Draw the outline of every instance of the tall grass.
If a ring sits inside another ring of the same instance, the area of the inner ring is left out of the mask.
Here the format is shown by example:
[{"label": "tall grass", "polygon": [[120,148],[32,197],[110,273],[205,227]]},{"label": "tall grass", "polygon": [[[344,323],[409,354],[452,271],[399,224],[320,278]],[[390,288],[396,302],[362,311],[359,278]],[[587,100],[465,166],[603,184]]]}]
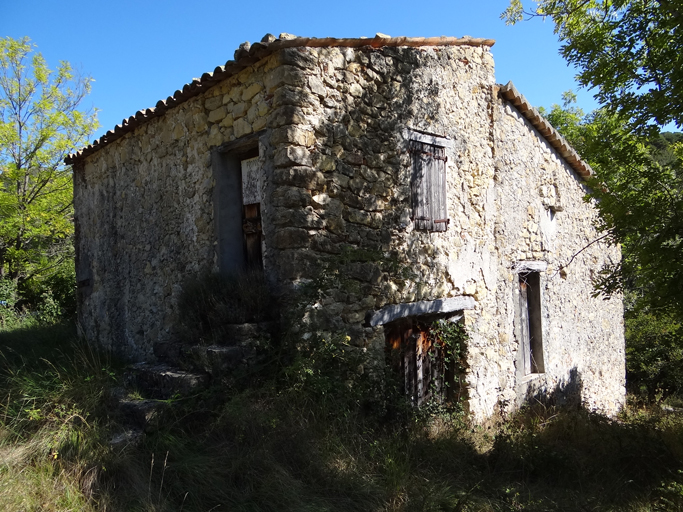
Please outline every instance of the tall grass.
[{"label": "tall grass", "polygon": [[472,426],[458,408],[434,407],[428,413],[410,408],[388,388],[384,402],[364,400],[362,388],[352,389],[335,369],[343,353],[324,345],[303,354],[285,371],[251,380],[228,390],[216,386],[188,399],[179,399],[163,410],[158,429],[136,442],[113,445],[108,440],[127,426],[114,407],[122,367],[75,338],[71,326],[57,326],[0,333],[0,510],[206,511],[210,510],[257,511],[638,511],[683,510],[683,416],[672,401],[666,411],[658,404],[631,401],[619,420],[612,420],[580,410],[533,404],[506,420],[483,426]]},{"label": "tall grass", "polygon": [[2,392],[0,403],[0,510],[88,510],[92,507],[103,449],[100,443],[100,419],[104,395],[112,375],[96,352],[83,345],[77,345],[74,328],[70,325],[34,326],[0,333],[0,380]]}]

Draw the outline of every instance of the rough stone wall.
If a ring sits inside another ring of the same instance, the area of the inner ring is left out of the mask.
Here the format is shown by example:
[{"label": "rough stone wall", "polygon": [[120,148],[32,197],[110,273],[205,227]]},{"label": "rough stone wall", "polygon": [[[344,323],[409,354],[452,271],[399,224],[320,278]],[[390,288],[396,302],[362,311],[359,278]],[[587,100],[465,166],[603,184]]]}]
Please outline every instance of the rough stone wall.
[{"label": "rough stone wall", "polygon": [[154,342],[168,340],[177,319],[177,302],[184,279],[214,270],[216,257],[212,194],[214,185],[211,163],[211,148],[264,128],[269,123],[273,100],[263,91],[276,63],[275,58],[267,58],[201,95],[188,101],[147,123],[89,157],[74,173],[74,197],[77,227],[77,278],[79,282],[79,320],[87,337],[133,359],[151,358]]},{"label": "rough stone wall", "polygon": [[[585,184],[521,115],[507,102],[499,101],[495,108],[495,204],[497,210],[494,235],[498,260],[495,283],[490,288],[496,306],[488,312],[497,318],[492,323],[494,335],[485,340],[483,345],[470,346],[473,381],[478,382],[471,398],[473,409],[489,415],[493,404],[490,397],[497,394],[504,403],[519,405],[524,398],[539,392],[554,393],[559,401],[577,399],[592,410],[614,415],[623,406],[625,394],[625,356],[623,326],[623,308],[620,296],[607,300],[592,297],[592,282],[603,265],[620,259],[620,249],[599,242],[593,243],[601,234],[594,229],[597,213],[584,199],[588,190]],[[519,319],[516,311],[518,277],[513,270],[514,264],[525,261],[544,261],[548,268],[540,274],[545,374],[524,376],[519,351]]]},{"label": "rough stone wall", "polygon": [[[295,64],[306,75],[290,91],[295,114],[293,125],[280,128],[283,137],[270,140],[284,143],[275,149],[274,195],[279,229],[271,245],[281,281],[296,284],[324,274],[318,300],[311,303],[301,328],[304,338],[316,330],[348,332],[352,344],[369,350],[380,365],[384,359],[383,328],[362,327],[365,312],[391,304],[470,294],[478,301],[475,310],[465,315],[470,334],[467,381],[470,411],[477,420],[517,407],[529,393],[556,390],[559,401],[578,390],[582,401],[591,408],[612,414],[622,405],[624,394],[624,356],[621,300],[592,299],[591,277],[607,260],[619,258],[618,250],[597,244],[582,252],[567,269],[557,272],[578,250],[599,236],[592,225],[596,213],[583,200],[586,186],[514,109],[502,116],[502,104],[494,95],[493,63],[487,48],[460,47],[456,48],[354,50],[338,48],[302,51]],[[445,233],[417,231],[410,220],[410,157],[403,131],[407,127],[447,137],[455,143],[447,150],[448,209],[451,223]],[[548,263],[542,278],[545,374],[523,376],[519,347],[516,288],[519,282],[512,265],[530,259]],[[556,213],[553,221],[549,216],[550,207]]]},{"label": "rough stone wall", "polygon": [[[517,405],[529,386],[556,386],[575,368],[582,378],[584,399],[590,406],[612,413],[623,398],[623,339],[620,302],[590,299],[590,271],[597,271],[605,257],[618,257],[618,252],[597,245],[583,252],[560,278],[557,267],[596,235],[590,225],[594,212],[582,202],[583,185],[523,119],[496,99],[492,57],[485,45],[411,48],[293,48],[281,50],[88,157],[75,174],[75,199],[78,227],[78,278],[81,285],[80,320],[88,336],[138,359],[151,357],[152,344],[172,337],[181,283],[187,277],[217,269],[213,192],[215,184],[211,153],[217,146],[263,130],[259,150],[264,174],[262,213],[265,244],[265,271],[282,292],[313,283],[314,292],[299,328],[302,338],[346,332],[352,345],[368,351],[375,366],[384,365],[383,327],[364,327],[365,314],[386,305],[464,295],[474,296],[478,305],[465,316],[471,335],[468,358],[469,408],[477,420],[490,416],[502,404]],[[405,127],[432,133],[454,141],[446,151],[449,225],[443,234],[415,230],[411,220],[410,191],[411,161]],[[544,279],[544,314],[547,344],[546,375],[527,382],[518,370],[513,263],[531,259],[548,261]],[[562,205],[553,222],[545,217],[546,207]]]},{"label": "rough stone wall", "polygon": [[[450,265],[464,254],[465,259],[488,258],[495,209],[488,210],[482,189],[492,182],[493,173],[491,101],[494,82],[493,61],[487,47],[453,47],[449,48],[307,49],[299,54],[297,65],[307,78],[285,88],[292,99],[293,123],[275,131],[271,140],[275,151],[274,191],[272,196],[277,232],[268,244],[280,281],[296,284],[324,275],[319,297],[312,301],[302,324],[302,336],[339,331],[349,334],[352,345],[371,351],[377,364],[384,364],[384,329],[362,327],[366,313],[391,304],[483,293],[479,270]],[[403,129],[408,128],[430,132],[454,140],[453,148],[448,149],[448,208],[452,222],[447,231],[439,234],[415,230],[411,221],[410,190],[411,162]]]}]

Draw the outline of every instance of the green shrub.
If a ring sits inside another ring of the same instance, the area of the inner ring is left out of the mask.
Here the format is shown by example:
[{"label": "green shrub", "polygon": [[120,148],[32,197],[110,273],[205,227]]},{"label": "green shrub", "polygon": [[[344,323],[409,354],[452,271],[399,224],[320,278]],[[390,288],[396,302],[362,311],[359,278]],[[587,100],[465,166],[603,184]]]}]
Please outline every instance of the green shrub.
[{"label": "green shrub", "polygon": [[19,299],[18,304],[22,310],[37,313],[42,322],[50,322],[75,318],[76,312],[76,279],[73,259],[68,259],[56,268],[49,276],[38,278],[38,277],[22,282],[18,291]]},{"label": "green shrub", "polygon": [[629,391],[645,395],[651,398],[660,395],[683,394],[683,331],[680,321],[671,313],[663,311],[653,312],[646,309],[629,312],[626,316],[625,323],[627,366],[627,382]]},{"label": "green shrub", "polygon": [[43,278],[36,277],[18,283],[11,279],[0,279],[0,329],[12,329],[32,326],[37,323],[42,324],[52,324],[76,318],[76,289],[74,265],[72,260],[68,260],[59,266],[50,276]]},{"label": "green shrub", "polygon": [[367,351],[349,345],[350,337],[343,334],[335,334],[324,337],[318,334],[292,348],[294,352],[289,364],[285,368],[287,386],[310,397],[315,402],[334,402],[335,406],[346,411],[379,399],[381,395],[381,387],[377,386],[373,377],[367,373],[368,365]]}]

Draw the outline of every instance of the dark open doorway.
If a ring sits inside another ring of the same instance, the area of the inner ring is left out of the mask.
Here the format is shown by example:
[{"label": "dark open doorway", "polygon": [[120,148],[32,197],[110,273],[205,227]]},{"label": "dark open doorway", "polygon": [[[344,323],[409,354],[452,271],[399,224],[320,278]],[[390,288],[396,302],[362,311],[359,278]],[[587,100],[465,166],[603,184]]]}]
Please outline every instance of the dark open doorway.
[{"label": "dark open doorway", "polygon": [[215,182],[214,193],[214,218],[217,242],[218,264],[221,273],[227,275],[236,274],[246,270],[263,269],[263,248],[264,242],[262,224],[262,204],[264,173],[258,147],[260,132],[225,144],[215,150],[212,155],[212,164]]}]

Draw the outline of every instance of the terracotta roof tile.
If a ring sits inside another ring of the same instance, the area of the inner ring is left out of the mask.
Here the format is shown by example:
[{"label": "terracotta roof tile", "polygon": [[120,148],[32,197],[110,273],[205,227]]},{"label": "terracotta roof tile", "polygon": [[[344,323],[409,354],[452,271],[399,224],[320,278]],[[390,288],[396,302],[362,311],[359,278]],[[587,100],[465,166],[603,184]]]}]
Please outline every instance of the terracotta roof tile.
[{"label": "terracotta roof tile", "polygon": [[539,132],[548,142],[585,181],[595,174],[589,164],[583,161],[576,151],[571,147],[560,133],[533,107],[529,103],[523,95],[515,88],[514,84],[510,81],[505,85],[499,87],[499,95],[503,98],[511,103]]},{"label": "terracotta roof tile", "polygon": [[348,47],[357,48],[369,45],[373,48],[407,46],[417,47],[424,46],[454,46],[458,45],[477,46],[492,46],[495,41],[491,39],[480,39],[467,36],[461,38],[447,37],[419,38],[397,37],[393,38],[379,33],[373,38],[302,38],[283,33],[278,39],[269,33],[259,42],[252,44],[245,42],[235,51],[234,60],[227,61],[224,66],[217,66],[213,72],[204,73],[201,78],[196,78],[189,84],[185,84],[181,90],[176,90],[172,96],[158,102],[154,108],[140,110],[88,146],[65,158],[65,164],[76,164],[85,157],[99,150],[144,123],[163,114],[168,110],[201,93],[220,82],[236,74],[243,69],[280,49],[295,47]]}]

